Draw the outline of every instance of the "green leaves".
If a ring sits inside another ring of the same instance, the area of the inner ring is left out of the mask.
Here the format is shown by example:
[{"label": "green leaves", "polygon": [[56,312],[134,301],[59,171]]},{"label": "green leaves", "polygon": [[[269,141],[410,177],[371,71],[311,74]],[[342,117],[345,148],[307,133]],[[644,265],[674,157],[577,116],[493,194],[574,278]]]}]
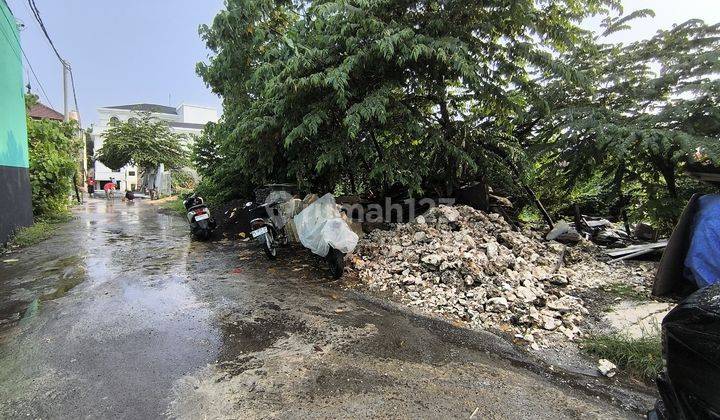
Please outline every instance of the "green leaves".
[{"label": "green leaves", "polygon": [[[628,206],[634,218],[655,220],[659,226],[671,227],[691,190],[680,187],[691,185],[683,178],[682,171],[689,159],[697,155],[709,162],[719,163],[720,115],[717,110],[720,99],[720,85],[717,79],[720,63],[720,25],[707,25],[698,20],[691,20],[665,31],[660,31],[652,38],[627,45],[598,44],[566,54],[563,58],[564,66],[577,68],[583,76],[578,90],[563,79],[552,78],[544,83],[542,96],[550,110],[536,103],[526,117],[541,116],[536,129],[528,139],[535,149],[537,160],[543,162],[543,185],[574,187],[590,181],[599,173],[622,175],[615,178],[610,197],[606,197],[617,209]],[[608,33],[623,29],[631,19],[653,15],[650,11],[643,10],[618,18],[609,18],[604,21]]]},{"label": "green leaves", "polygon": [[29,171],[32,194],[33,212],[35,217],[52,216],[67,210],[69,194],[72,190],[73,176],[77,168],[77,161],[81,153],[81,142],[79,138],[77,124],[73,122],[67,123],[49,120],[35,120],[28,117],[27,122],[29,146],[29,158],[30,162]]},{"label": "green leaves", "polygon": [[[602,11],[616,1],[580,0],[491,2],[363,0],[310,0],[298,2],[265,0],[227,0],[227,10],[221,11],[210,26],[200,28],[201,35],[214,54],[207,63],[198,64],[197,69],[207,84],[224,98],[225,118],[218,126],[225,136],[215,136],[223,161],[207,174],[219,185],[231,176],[253,183],[292,181],[311,189],[334,190],[339,184],[368,194],[383,195],[391,189],[451,195],[462,183],[491,179],[502,190],[512,176],[506,162],[523,163],[524,159],[516,131],[529,104],[541,101],[541,85],[549,80],[580,85],[587,81],[583,72],[559,57],[591,38],[575,24],[588,13]],[[490,169],[503,172],[489,177]]]}]

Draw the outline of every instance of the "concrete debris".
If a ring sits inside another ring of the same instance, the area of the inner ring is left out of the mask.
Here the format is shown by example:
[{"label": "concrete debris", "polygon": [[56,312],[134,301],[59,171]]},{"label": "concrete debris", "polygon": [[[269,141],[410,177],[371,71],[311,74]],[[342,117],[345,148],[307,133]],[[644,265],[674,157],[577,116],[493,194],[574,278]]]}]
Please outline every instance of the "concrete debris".
[{"label": "concrete debris", "polygon": [[598,371],[606,377],[611,378],[617,373],[617,366],[608,360],[606,359],[600,359],[598,362]]},{"label": "concrete debris", "polygon": [[528,229],[518,233],[499,214],[488,214],[466,206],[440,206],[432,209],[411,223],[395,225],[392,231],[375,230],[359,242],[353,263],[363,287],[376,292],[391,291],[400,302],[464,323],[471,328],[500,330],[521,338],[531,348],[549,347],[560,339],[575,340],[582,336],[582,322],[589,313],[578,292],[608,284],[629,281],[638,284],[645,282],[653,273],[621,264],[610,265],[597,259],[600,252],[596,246],[585,240],[570,248],[554,241],[546,242],[539,234]]}]

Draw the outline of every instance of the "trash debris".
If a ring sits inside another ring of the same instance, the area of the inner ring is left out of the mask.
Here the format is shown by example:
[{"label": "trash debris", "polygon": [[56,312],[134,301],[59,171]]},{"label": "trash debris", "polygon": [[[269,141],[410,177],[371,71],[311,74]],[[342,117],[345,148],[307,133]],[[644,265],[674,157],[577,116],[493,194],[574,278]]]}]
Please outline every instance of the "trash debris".
[{"label": "trash debris", "polygon": [[641,284],[652,278],[655,270],[617,264],[612,266],[597,259],[601,253],[598,247],[585,240],[570,248],[554,241],[543,241],[539,234],[528,229],[518,232],[498,214],[490,214],[465,206],[448,207],[439,205],[407,224],[397,224],[391,231],[375,230],[360,241],[352,261],[362,285],[372,291],[391,291],[401,302],[447,317],[452,321],[461,320],[467,327],[482,329],[494,328],[520,335],[533,348],[548,347],[560,339],[573,340],[582,336],[581,324],[588,312],[582,299],[578,297],[580,291],[630,279]]},{"label": "trash debris", "polygon": [[633,245],[623,248],[609,249],[605,251],[606,254],[614,258],[614,261],[618,261],[633,258],[664,249],[669,244],[667,240],[657,242],[653,243]]},{"label": "trash debris", "polygon": [[14,263],[20,261],[17,259],[6,259],[2,261],[5,263]]},{"label": "trash debris", "polygon": [[611,378],[616,375],[617,371],[617,366],[608,360],[606,359],[600,359],[598,362],[598,371],[606,377]]}]

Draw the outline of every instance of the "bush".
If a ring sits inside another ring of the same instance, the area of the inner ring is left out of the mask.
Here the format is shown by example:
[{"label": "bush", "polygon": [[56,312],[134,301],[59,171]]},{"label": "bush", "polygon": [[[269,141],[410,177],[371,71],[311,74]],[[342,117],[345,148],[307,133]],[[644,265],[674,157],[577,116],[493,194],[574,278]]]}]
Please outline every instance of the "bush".
[{"label": "bush", "polygon": [[171,188],[174,193],[180,193],[180,194],[194,190],[197,186],[196,179],[190,171],[186,169],[180,169],[171,171]]},{"label": "bush", "polygon": [[29,148],[29,173],[31,185],[33,210],[36,218],[41,217],[53,216],[66,212],[69,204],[69,196],[72,191],[76,166],[76,158],[80,150],[81,140],[76,136],[77,126],[75,122],[67,123],[48,120],[35,120],[27,118]]}]

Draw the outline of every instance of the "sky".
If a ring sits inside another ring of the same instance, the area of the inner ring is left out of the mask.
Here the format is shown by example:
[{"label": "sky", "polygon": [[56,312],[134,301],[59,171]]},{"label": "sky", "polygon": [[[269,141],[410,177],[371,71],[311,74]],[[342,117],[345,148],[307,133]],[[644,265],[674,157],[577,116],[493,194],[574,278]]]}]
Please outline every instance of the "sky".
[{"label": "sky", "polygon": [[[198,26],[203,23],[210,24],[213,18],[223,6],[223,0],[35,0],[46,27],[60,53],[72,65],[83,126],[87,127],[97,120],[97,107],[138,103],[153,103],[176,106],[183,103],[221,108],[221,100],[209,90],[195,72],[195,63],[207,59],[209,52],[198,35]],[[657,17],[635,20],[633,30],[613,35],[608,41],[628,42],[652,36],[656,31],[691,18],[700,18],[709,23],[720,23],[720,0],[623,0],[626,13],[641,8],[653,8]],[[25,25],[21,33],[22,46],[49,98],[49,105],[63,113],[62,68],[31,13],[26,0],[6,0],[17,20]],[[44,103],[48,102],[34,77],[29,74],[32,89]],[[591,29],[599,28],[599,19],[591,19],[584,24]]]},{"label": "sky", "polygon": [[[209,90],[195,72],[196,63],[207,58],[208,52],[198,34],[198,26],[203,23],[210,24],[213,18],[223,6],[223,0],[34,0],[46,27],[60,53],[72,66],[83,127],[87,127],[97,119],[97,107],[141,103],[153,103],[176,106],[183,103],[221,108],[221,100]],[[6,0],[16,19],[26,25],[20,33],[23,48],[54,109],[63,113],[62,68],[31,13],[26,0]],[[42,103],[48,103],[34,77],[30,73],[31,90],[40,96]]]}]

